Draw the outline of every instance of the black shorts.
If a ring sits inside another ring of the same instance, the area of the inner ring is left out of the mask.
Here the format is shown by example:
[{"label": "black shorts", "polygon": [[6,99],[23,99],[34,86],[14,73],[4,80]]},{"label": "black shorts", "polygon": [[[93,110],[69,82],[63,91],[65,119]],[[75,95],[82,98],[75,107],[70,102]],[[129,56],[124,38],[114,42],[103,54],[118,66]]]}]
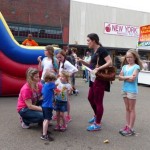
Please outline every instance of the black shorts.
[{"label": "black shorts", "polygon": [[53,109],[48,107],[42,107],[43,114],[43,118],[47,120],[51,120],[52,118],[52,113]]}]

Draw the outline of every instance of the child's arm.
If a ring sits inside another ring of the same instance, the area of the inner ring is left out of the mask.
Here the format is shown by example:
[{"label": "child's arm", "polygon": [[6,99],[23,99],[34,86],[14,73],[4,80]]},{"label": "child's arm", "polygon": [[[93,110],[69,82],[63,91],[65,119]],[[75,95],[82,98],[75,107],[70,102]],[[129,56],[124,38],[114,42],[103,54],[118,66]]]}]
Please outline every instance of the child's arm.
[{"label": "child's arm", "polygon": [[135,70],[132,75],[133,76],[128,76],[130,77],[126,80],[129,82],[134,82],[137,76],[138,76],[139,70]]},{"label": "child's arm", "polygon": [[119,81],[124,81],[130,78],[128,77],[130,76],[124,76],[123,71],[122,69],[119,75]]},{"label": "child's arm", "polygon": [[70,96],[73,91],[73,88],[69,89],[71,90],[68,90],[68,95]]},{"label": "child's arm", "polygon": [[68,90],[67,93],[67,101],[70,101],[70,97],[72,90]]},{"label": "child's arm", "polygon": [[38,66],[38,70],[41,71],[42,71],[42,62],[41,57],[43,56],[39,56],[37,59],[39,63]]}]

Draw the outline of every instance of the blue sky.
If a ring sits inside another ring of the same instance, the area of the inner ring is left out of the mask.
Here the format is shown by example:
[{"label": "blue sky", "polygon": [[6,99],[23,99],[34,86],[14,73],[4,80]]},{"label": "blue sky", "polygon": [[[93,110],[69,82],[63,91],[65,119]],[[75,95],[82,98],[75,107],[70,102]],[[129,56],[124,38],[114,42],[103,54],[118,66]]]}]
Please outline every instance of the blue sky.
[{"label": "blue sky", "polygon": [[127,9],[140,11],[145,12],[149,12],[150,14],[150,4],[149,6],[150,1],[148,0],[138,0],[140,1],[136,0],[72,0],[75,1],[79,1],[89,3],[98,4],[106,6],[111,6],[121,8],[123,8]]}]

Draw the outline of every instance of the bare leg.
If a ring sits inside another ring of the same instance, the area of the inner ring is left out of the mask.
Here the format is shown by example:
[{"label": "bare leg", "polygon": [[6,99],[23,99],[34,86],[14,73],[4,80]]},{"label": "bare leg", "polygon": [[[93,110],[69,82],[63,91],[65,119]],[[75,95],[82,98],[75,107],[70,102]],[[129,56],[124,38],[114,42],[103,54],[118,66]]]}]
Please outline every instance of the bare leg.
[{"label": "bare leg", "polygon": [[48,128],[49,120],[44,119],[46,120],[43,121],[43,135],[47,135]]},{"label": "bare leg", "polygon": [[129,112],[130,112],[129,116],[130,114],[129,119],[129,127],[132,129],[134,126],[134,124],[136,116],[135,108],[136,100],[130,99],[129,100]]},{"label": "bare leg", "polygon": [[129,125],[130,119],[129,106],[129,102],[128,98],[124,98],[124,101],[126,109],[126,123],[128,127]]}]

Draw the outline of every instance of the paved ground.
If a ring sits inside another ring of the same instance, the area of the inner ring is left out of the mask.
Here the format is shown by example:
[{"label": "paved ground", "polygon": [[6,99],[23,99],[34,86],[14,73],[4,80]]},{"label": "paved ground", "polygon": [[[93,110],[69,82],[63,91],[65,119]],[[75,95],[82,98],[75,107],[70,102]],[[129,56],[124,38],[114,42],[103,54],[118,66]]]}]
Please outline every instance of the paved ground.
[{"label": "paved ground", "polygon": [[[22,129],[19,122],[19,117],[16,111],[16,107],[17,97],[1,97],[0,100],[0,150],[149,150],[150,144],[150,137],[149,139],[150,131],[150,118],[149,120],[150,111],[149,106],[150,108],[150,87],[143,86],[139,85],[139,94],[137,102],[137,117],[136,121],[135,128],[139,135],[132,137],[124,137],[118,134],[118,130],[124,125],[125,116],[125,110],[124,105],[122,99],[120,95],[121,87],[121,82],[117,81],[113,82],[110,93],[106,93],[104,99],[105,111],[102,122],[102,130],[97,132],[89,132],[85,130],[88,124],[87,122],[90,117],[92,117],[92,111],[90,106],[86,98],[88,90],[88,84],[81,79],[77,79],[77,86],[81,93],[77,96],[72,96],[71,103],[72,121],[69,125],[67,131],[63,133],[61,132],[56,132],[49,128],[52,132],[55,142],[45,142],[40,139],[40,134],[41,130],[39,126],[35,126],[30,129]],[[104,144],[103,141],[107,139],[109,140],[109,144]]]}]

